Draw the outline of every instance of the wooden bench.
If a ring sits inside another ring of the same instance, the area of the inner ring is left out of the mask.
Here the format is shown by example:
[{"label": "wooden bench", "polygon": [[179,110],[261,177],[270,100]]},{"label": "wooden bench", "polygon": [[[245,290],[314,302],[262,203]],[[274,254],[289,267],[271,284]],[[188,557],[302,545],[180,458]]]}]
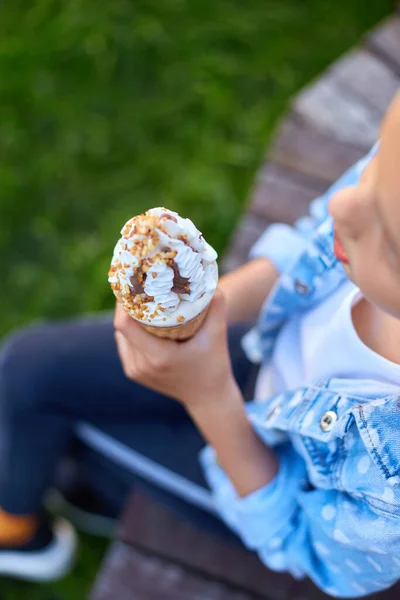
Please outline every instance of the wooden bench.
[{"label": "wooden bench", "polygon": [[[290,112],[279,128],[267,161],[258,174],[250,204],[237,229],[223,264],[223,270],[231,270],[245,262],[250,246],[272,221],[291,223],[306,212],[310,201],[322,192],[350,165],[367,152],[377,137],[381,117],[398,88],[400,80],[400,17],[395,15],[369,35],[360,46],[343,57],[294,99]],[[253,554],[215,538],[182,521],[141,494],[134,494],[128,504],[91,595],[91,600],[248,600],[253,599],[284,600],[322,600],[327,597],[308,580],[298,582],[288,576],[268,571]],[[394,600],[400,595],[400,584],[390,590],[371,596],[377,600]]]}]

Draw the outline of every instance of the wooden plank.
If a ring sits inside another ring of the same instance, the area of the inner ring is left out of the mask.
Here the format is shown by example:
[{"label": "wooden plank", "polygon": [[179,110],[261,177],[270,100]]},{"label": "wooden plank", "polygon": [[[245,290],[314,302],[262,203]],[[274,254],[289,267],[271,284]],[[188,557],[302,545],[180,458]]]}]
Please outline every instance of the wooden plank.
[{"label": "wooden plank", "polygon": [[116,541],[112,545],[107,555],[101,572],[90,595],[88,600],[251,600],[257,597],[234,589],[219,582],[205,579],[197,574],[185,570],[179,566],[163,560],[157,557],[144,554],[121,542]]},{"label": "wooden plank", "polygon": [[326,182],[310,178],[302,173],[297,173],[291,170],[283,169],[278,165],[272,163],[265,166],[260,172],[252,196],[251,211],[241,221],[236,231],[232,242],[222,264],[222,271],[227,272],[238,267],[246,262],[250,248],[271,222],[277,221],[281,222],[292,223],[299,217],[307,213],[309,202],[325,190],[327,186]]},{"label": "wooden plank", "polygon": [[368,39],[367,44],[372,51],[385,60],[390,67],[393,68],[396,73],[400,74],[400,16],[393,16],[386,21],[383,25],[373,30]]},{"label": "wooden plank", "polygon": [[268,226],[270,222],[263,218],[254,215],[250,213],[246,213],[240,221],[238,226],[235,231],[222,262],[221,269],[223,273],[228,272],[237,268],[244,264],[248,259],[249,252],[252,246]]},{"label": "wooden plank", "polygon": [[136,492],[128,502],[126,511],[117,532],[117,538],[127,544],[135,546],[148,552],[156,554],[166,560],[178,563],[208,577],[222,581],[233,587],[240,588],[263,597],[267,596],[269,600],[292,600],[291,589],[295,580],[286,575],[269,571],[254,554],[247,551],[239,544],[234,544],[208,533],[177,517],[170,511],[157,504],[142,494]]},{"label": "wooden plank", "polygon": [[364,155],[364,151],[350,143],[340,142],[326,135],[322,132],[312,129],[301,120],[291,115],[284,122],[278,130],[276,141],[271,153],[273,161],[284,168],[298,171],[307,176],[325,181],[327,186],[333,182],[349,167]]},{"label": "wooden plank", "polygon": [[328,73],[300,93],[294,101],[294,111],[299,115],[313,128],[326,133],[334,139],[353,144],[367,151],[377,140],[381,118],[381,114],[376,108],[364,102],[350,90],[345,88],[338,80]]},{"label": "wooden plank", "polygon": [[358,49],[347,54],[333,65],[330,70],[331,76],[342,82],[344,86],[353,91],[360,96],[364,98],[365,102],[371,104],[378,110],[381,115],[385,113],[389,105],[400,86],[400,80],[386,64],[379,58],[364,49]]},{"label": "wooden plank", "polygon": [[309,202],[326,190],[326,186],[325,182],[308,179],[296,172],[282,169],[279,165],[269,164],[261,171],[255,188],[251,208],[252,213],[256,215],[267,219],[272,222],[277,221],[291,224],[298,218],[307,214]]}]

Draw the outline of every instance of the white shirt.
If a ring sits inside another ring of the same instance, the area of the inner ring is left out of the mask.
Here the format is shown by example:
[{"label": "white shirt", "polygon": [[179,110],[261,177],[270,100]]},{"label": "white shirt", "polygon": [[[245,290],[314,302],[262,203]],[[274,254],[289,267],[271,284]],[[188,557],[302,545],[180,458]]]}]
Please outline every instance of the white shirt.
[{"label": "white shirt", "polygon": [[271,362],[262,366],[257,380],[255,394],[256,400],[266,399],[268,396],[318,380],[328,379],[334,377],[342,378],[367,379],[387,383],[398,384],[400,380],[400,365],[392,362],[373,351],[362,342],[355,329],[352,318],[352,309],[363,297],[360,291],[352,282],[348,281],[338,288],[334,294],[309,311],[295,315],[284,325],[277,339]]}]

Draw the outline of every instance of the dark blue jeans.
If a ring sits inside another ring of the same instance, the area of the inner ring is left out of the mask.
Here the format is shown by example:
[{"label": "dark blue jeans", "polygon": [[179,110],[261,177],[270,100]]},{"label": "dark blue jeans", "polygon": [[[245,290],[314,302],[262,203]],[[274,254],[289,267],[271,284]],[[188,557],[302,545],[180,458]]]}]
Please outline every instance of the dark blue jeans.
[{"label": "dark blue jeans", "polygon": [[[0,358],[0,506],[15,514],[29,514],[41,510],[44,493],[53,484],[56,471],[61,459],[69,452],[79,422],[89,423],[143,456],[194,483],[207,488],[198,460],[198,454],[205,442],[180,404],[131,381],[124,376],[116,350],[111,315],[92,317],[34,326],[17,333],[5,341]],[[204,527],[227,536],[229,532],[215,516],[193,505],[139,474],[135,474],[79,443],[74,450],[82,471],[101,494],[108,494],[110,501],[121,506],[128,491],[135,485],[143,487],[160,501]],[[229,344],[234,373],[241,390],[250,387],[254,371],[241,349],[240,340],[246,328],[236,325],[229,332]]]}]

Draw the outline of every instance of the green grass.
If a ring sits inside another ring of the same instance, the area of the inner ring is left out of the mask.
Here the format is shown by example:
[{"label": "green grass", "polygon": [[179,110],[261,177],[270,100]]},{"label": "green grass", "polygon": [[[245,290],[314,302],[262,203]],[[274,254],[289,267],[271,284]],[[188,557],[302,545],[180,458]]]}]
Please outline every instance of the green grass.
[{"label": "green grass", "polygon": [[77,564],[72,575],[59,582],[53,584],[39,585],[28,584],[23,582],[18,582],[10,580],[0,580],[0,600],[86,600],[88,596],[100,564],[108,544],[105,540],[82,535]]},{"label": "green grass", "polygon": [[[154,205],[166,205],[193,219],[220,252],[244,206],[251,181],[279,116],[284,112],[291,95],[359,39],[360,35],[394,8],[396,0],[300,0],[124,0],[101,2],[97,0],[15,0],[0,5],[0,267],[2,278],[0,289],[0,335],[33,319],[56,317],[112,307],[113,299],[105,280],[111,251],[122,223],[130,216]],[[61,584],[39,587],[0,582],[1,600],[83,600],[105,546],[85,537],[76,573]]]}]

